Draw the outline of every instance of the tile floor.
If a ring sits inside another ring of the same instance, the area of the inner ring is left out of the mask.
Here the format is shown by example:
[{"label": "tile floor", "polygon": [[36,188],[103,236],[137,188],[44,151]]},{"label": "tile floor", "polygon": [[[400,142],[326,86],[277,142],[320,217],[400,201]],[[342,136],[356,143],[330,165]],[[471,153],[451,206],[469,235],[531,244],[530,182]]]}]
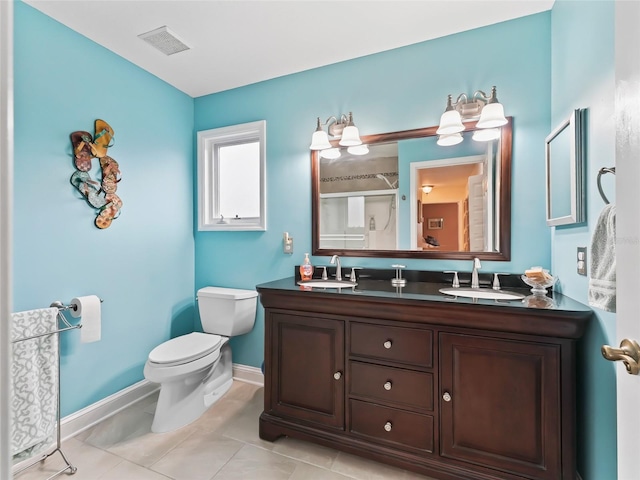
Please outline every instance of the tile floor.
[{"label": "tile floor", "polygon": [[[69,460],[78,470],[74,476],[62,475],[57,479],[82,480],[346,480],[352,479],[365,480],[391,479],[396,480],[430,480],[426,477],[317,445],[288,438],[281,438],[273,443],[261,440],[258,435],[258,418],[263,409],[263,387],[236,381],[230,391],[195,422],[174,432],[155,434],[150,432],[157,393],[142,400],[80,434],[64,442],[63,449]],[[57,453],[45,462],[29,469],[17,476],[14,480],[42,480],[64,467],[61,456]]]}]

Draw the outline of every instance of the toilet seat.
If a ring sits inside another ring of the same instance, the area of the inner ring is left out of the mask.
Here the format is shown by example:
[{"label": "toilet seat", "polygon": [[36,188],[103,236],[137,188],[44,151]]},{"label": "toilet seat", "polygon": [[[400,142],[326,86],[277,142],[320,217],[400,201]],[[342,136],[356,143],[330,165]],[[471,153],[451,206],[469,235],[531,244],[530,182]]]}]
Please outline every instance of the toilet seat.
[{"label": "toilet seat", "polygon": [[219,349],[222,342],[222,337],[218,335],[208,334],[198,332],[194,332],[189,334],[180,336],[167,341],[153,349],[150,353],[148,359],[150,363],[165,367],[176,366],[195,361]]}]

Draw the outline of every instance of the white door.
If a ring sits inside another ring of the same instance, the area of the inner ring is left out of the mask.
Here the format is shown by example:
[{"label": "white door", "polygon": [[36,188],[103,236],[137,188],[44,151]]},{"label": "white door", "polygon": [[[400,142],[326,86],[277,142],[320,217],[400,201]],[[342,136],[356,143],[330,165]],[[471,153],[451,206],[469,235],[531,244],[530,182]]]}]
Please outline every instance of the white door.
[{"label": "white door", "polygon": [[487,250],[487,245],[485,241],[486,209],[486,200],[484,188],[484,174],[469,176],[468,183],[468,213],[469,251],[474,252],[481,252]]},{"label": "white door", "polygon": [[[616,2],[616,146],[616,217],[617,295],[617,343],[624,339],[640,341],[640,242],[640,57],[637,50],[640,43],[640,2],[624,2]],[[640,400],[640,375],[629,375],[621,361],[616,366],[617,380],[618,480],[637,480],[640,476],[640,456],[637,449],[640,444],[640,416],[637,411]]]},{"label": "white door", "polygon": [[9,417],[10,410],[9,401],[9,345],[9,324],[7,320],[11,311],[11,213],[12,207],[13,123],[13,92],[12,88],[13,36],[13,2],[0,1],[0,480],[11,479],[11,462],[4,461],[9,455]]}]

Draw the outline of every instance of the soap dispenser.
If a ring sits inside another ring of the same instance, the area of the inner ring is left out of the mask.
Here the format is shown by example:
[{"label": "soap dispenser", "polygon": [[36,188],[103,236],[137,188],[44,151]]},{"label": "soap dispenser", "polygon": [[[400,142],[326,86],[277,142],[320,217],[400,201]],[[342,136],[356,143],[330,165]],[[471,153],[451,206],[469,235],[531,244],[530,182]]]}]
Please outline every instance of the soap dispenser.
[{"label": "soap dispenser", "polygon": [[313,270],[314,270],[309,258],[309,253],[305,253],[305,258],[302,265],[300,265],[299,270],[302,281],[312,280]]}]

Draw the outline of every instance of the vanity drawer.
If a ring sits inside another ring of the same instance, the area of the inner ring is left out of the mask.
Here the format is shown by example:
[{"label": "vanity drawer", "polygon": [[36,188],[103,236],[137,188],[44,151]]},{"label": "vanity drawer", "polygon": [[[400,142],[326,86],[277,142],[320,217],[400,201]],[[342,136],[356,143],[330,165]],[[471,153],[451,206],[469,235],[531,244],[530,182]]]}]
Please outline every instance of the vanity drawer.
[{"label": "vanity drawer", "polygon": [[432,367],[433,334],[431,330],[425,330],[401,327],[393,327],[354,322],[350,322],[350,354],[394,361],[426,367]]},{"label": "vanity drawer", "polygon": [[433,377],[431,373],[419,372],[352,361],[350,361],[350,394],[375,399],[388,403],[392,403],[432,411],[433,407]]},{"label": "vanity drawer", "polygon": [[432,453],[434,444],[433,421],[433,416],[419,414],[373,404],[356,400],[350,400],[350,433],[366,437],[376,442],[413,449]]}]

